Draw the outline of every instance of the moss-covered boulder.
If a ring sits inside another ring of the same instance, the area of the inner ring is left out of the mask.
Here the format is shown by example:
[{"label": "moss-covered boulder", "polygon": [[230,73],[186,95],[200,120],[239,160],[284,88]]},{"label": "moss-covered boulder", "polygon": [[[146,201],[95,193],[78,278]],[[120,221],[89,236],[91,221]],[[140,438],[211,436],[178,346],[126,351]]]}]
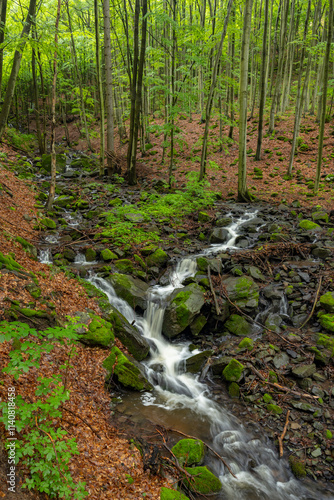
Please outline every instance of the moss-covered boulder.
[{"label": "moss-covered boulder", "polygon": [[171,451],[175,455],[182,467],[185,463],[188,466],[194,465],[198,465],[202,463],[205,453],[205,449],[204,444],[201,440],[189,439],[182,439],[175,445],[174,445]]},{"label": "moss-covered boulder", "polygon": [[233,358],[224,369],[222,373],[223,376],[226,381],[234,382],[238,382],[240,379],[242,375],[244,368],[244,366],[237,360]]},{"label": "moss-covered boulder", "polygon": [[147,291],[149,287],[146,283],[139,279],[131,277],[131,276],[119,273],[114,273],[107,279],[113,287],[117,295],[124,300],[134,309],[138,307],[142,310],[145,310],[147,306]]},{"label": "moss-covered boulder", "polygon": [[[66,155],[64,154],[57,154],[56,157],[56,170],[61,173],[65,171],[66,167]],[[47,172],[51,172],[51,154],[43,154],[42,156],[41,165],[41,169],[43,169],[47,171]]]},{"label": "moss-covered boulder", "polygon": [[299,227],[300,229],[317,231],[321,230],[321,226],[318,224],[312,221],[308,220],[304,219],[306,220],[302,220],[299,224]]},{"label": "moss-covered boulder", "polygon": [[106,248],[101,251],[101,258],[105,261],[117,260],[118,258],[118,256],[113,252],[109,249]]},{"label": "moss-covered boulder", "polygon": [[3,268],[4,267],[9,270],[16,270],[23,269],[23,265],[22,267],[19,263],[18,264],[15,260],[11,255],[7,255],[5,256],[1,251],[0,253],[0,265],[1,263]]},{"label": "moss-covered boulder", "polygon": [[31,257],[35,260],[37,260],[37,248],[32,244],[23,238],[19,236],[17,236],[16,239],[26,251],[27,253],[31,255]]},{"label": "moss-covered boulder", "polygon": [[221,273],[222,266],[221,261],[221,259],[213,258],[209,258],[201,256],[196,259],[198,271],[201,271],[207,273],[208,267],[210,266],[211,271],[215,272],[216,273]]},{"label": "moss-covered boulder", "polygon": [[109,311],[103,314],[112,325],[115,336],[117,337],[133,356],[136,360],[141,361],[146,358],[150,351],[150,347],[147,341],[137,330],[134,326],[130,325],[126,318],[118,311],[111,306]]},{"label": "moss-covered boulder", "polygon": [[232,314],[229,318],[225,323],[225,326],[230,333],[234,334],[234,335],[247,337],[250,334],[251,330],[251,326],[244,317],[237,314]]},{"label": "moss-covered boulder", "polygon": [[96,260],[97,254],[94,248],[87,248],[85,252],[86,261],[89,262],[94,262]]},{"label": "moss-covered boulder", "polygon": [[140,251],[143,256],[147,256],[152,254],[158,249],[157,245],[156,245],[152,243],[152,244],[147,245],[140,250]]},{"label": "moss-covered boulder", "polygon": [[44,218],[40,220],[40,223],[48,229],[56,229],[56,222],[49,218]]},{"label": "moss-covered boulder", "polygon": [[208,359],[212,356],[213,352],[212,350],[206,350],[192,356],[186,359],[186,371],[190,372],[191,373],[198,373],[202,368],[205,364]]},{"label": "moss-covered boulder", "polygon": [[240,389],[239,385],[235,382],[232,382],[229,386],[228,390],[229,394],[232,399],[238,399],[240,396]]},{"label": "moss-covered boulder", "polygon": [[319,321],[322,327],[331,332],[334,332],[334,315],[333,313],[329,313],[327,314],[323,314],[319,315]]},{"label": "moss-covered boulder", "polygon": [[103,367],[107,370],[106,380],[107,382],[111,378],[116,377],[117,381],[125,387],[128,388],[139,391],[144,390],[151,390],[152,386],[144,376],[136,365],[131,361],[115,346],[111,350],[110,354],[103,363]]},{"label": "moss-covered boulder", "polygon": [[198,214],[198,222],[200,222],[204,223],[208,222],[212,220],[212,216],[206,212],[202,211],[201,210]]},{"label": "moss-covered boulder", "polygon": [[190,329],[193,336],[197,336],[202,330],[206,324],[207,323],[207,319],[204,315],[200,314],[202,315],[197,316],[194,320],[190,325]]},{"label": "moss-covered boulder", "polygon": [[159,248],[158,249],[148,256],[146,261],[148,267],[152,267],[155,266],[159,268],[164,267],[167,262],[169,259],[168,254],[163,250]]},{"label": "moss-covered boulder", "polygon": [[193,321],[196,316],[200,314],[201,309],[205,302],[204,294],[200,286],[196,284],[191,284],[181,289],[176,289],[172,294],[170,303],[166,310],[164,318],[162,330],[164,335],[165,335],[169,338],[173,338],[185,330]]},{"label": "moss-covered boulder", "polygon": [[160,500],[189,500],[189,498],[187,496],[180,492],[175,490],[164,487],[162,487],[160,491]]},{"label": "moss-covered boulder", "polygon": [[69,248],[65,248],[64,252],[63,253],[64,258],[71,262],[73,262],[75,261],[76,253],[73,249]]},{"label": "moss-covered boulder", "polygon": [[250,338],[246,337],[238,344],[238,349],[242,350],[245,349],[249,350],[250,351],[253,349],[254,345],[254,340]]},{"label": "moss-covered boulder", "polygon": [[221,481],[210,471],[204,466],[197,467],[186,467],[185,469],[192,477],[191,481],[185,477],[184,482],[185,486],[191,491],[196,492],[203,494],[211,494],[216,493],[220,491],[222,487]]},{"label": "moss-covered boulder", "polygon": [[329,221],[329,216],[325,211],[319,210],[320,211],[313,212],[311,216],[313,221],[317,221],[320,223],[328,223]]},{"label": "moss-covered boulder", "polygon": [[115,338],[113,329],[113,325],[109,322],[95,315],[90,315],[91,321],[88,326],[88,331],[80,335],[80,341],[85,344],[95,346],[110,347],[113,343]]},{"label": "moss-covered boulder", "polygon": [[281,407],[277,405],[273,404],[268,404],[267,407],[267,411],[275,415],[278,415],[283,413],[283,411]]},{"label": "moss-covered boulder", "polygon": [[325,310],[325,311],[330,313],[334,313],[334,292],[328,291],[320,297],[319,302],[319,303]]},{"label": "moss-covered boulder", "polygon": [[259,294],[259,287],[250,276],[241,276],[239,277],[232,277],[225,280],[223,282],[229,297],[231,301],[235,303],[241,310],[248,312],[258,308]]},{"label": "moss-covered boulder", "polygon": [[114,262],[115,267],[122,273],[131,274],[132,274],[136,271],[135,270],[134,266],[131,260],[127,259],[119,259]]},{"label": "moss-covered boulder", "polygon": [[60,207],[64,208],[72,204],[74,200],[74,196],[62,195],[60,195],[54,202],[54,206],[56,207]]}]

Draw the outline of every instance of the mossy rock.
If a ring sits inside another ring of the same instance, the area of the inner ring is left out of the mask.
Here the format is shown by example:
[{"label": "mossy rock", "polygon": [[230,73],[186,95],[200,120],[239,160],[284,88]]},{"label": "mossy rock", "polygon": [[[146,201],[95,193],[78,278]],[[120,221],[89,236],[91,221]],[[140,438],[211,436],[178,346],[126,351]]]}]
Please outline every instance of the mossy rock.
[{"label": "mossy rock", "polygon": [[29,318],[34,318],[32,317],[39,318],[47,318],[49,317],[48,313],[44,310],[38,310],[27,308],[18,308],[17,310],[25,316]]},{"label": "mossy rock", "polygon": [[229,297],[231,301],[235,303],[242,310],[248,312],[254,309],[258,309],[259,293],[259,288],[252,278],[248,276],[243,276],[239,277],[232,277],[227,279],[222,282],[226,288]]},{"label": "mossy rock", "polygon": [[210,471],[204,466],[200,466],[196,467],[186,467],[185,469],[192,477],[191,481],[185,478],[184,481],[185,486],[191,491],[200,493],[201,494],[211,494],[216,493],[220,491],[222,487],[221,481]]},{"label": "mossy rock", "polygon": [[118,258],[118,257],[115,253],[108,249],[103,249],[101,252],[101,257],[104,261],[117,260]]},{"label": "mossy rock", "polygon": [[267,411],[274,414],[274,415],[278,415],[283,413],[283,411],[281,407],[277,405],[273,404],[268,404],[267,407]]},{"label": "mossy rock", "polygon": [[84,343],[89,345],[96,346],[109,347],[113,345],[115,338],[113,329],[113,325],[109,322],[95,315],[90,315],[92,320],[88,326],[88,331],[80,336],[80,341]]},{"label": "mossy rock", "polygon": [[94,262],[96,259],[97,254],[94,248],[87,248],[85,252],[86,261],[89,262]]},{"label": "mossy rock", "polygon": [[296,457],[295,457],[291,455],[289,458],[289,462],[291,469],[292,472],[296,478],[299,478],[306,477],[307,473],[306,474],[305,464]]},{"label": "mossy rock", "polygon": [[65,248],[64,252],[63,253],[64,258],[71,262],[73,262],[75,261],[76,253],[73,249],[69,248]]},{"label": "mossy rock", "polygon": [[226,381],[234,382],[238,382],[240,379],[242,375],[244,368],[244,366],[237,360],[233,358],[224,369],[222,373],[222,374]]},{"label": "mossy rock", "polygon": [[23,238],[19,236],[17,236],[16,239],[26,251],[28,253],[32,256],[34,260],[37,260],[37,251],[36,247],[29,242]]},{"label": "mossy rock", "polygon": [[312,220],[314,221],[318,221],[321,223],[328,223],[329,221],[329,217],[327,213],[323,211],[318,211],[313,213],[312,214]]},{"label": "mossy rock", "polygon": [[171,450],[178,460],[182,467],[185,463],[188,466],[201,464],[204,458],[205,453],[205,449],[204,444],[201,440],[189,439],[181,439]]},{"label": "mossy rock", "polygon": [[60,195],[54,202],[54,206],[56,207],[60,207],[64,208],[72,204],[74,200],[74,196],[64,195]]},{"label": "mossy rock", "polygon": [[157,245],[153,244],[151,244],[144,247],[140,250],[142,255],[147,256],[154,253],[158,248]]},{"label": "mossy rock", "polygon": [[308,230],[314,230],[318,231],[321,230],[321,226],[312,221],[308,220],[304,219],[306,220],[302,220],[299,224],[299,228],[301,229]]},{"label": "mossy rock", "polygon": [[103,363],[103,367],[106,369],[107,373],[106,379],[107,381],[115,375],[118,381],[124,387],[139,391],[146,390],[153,390],[151,385],[141,372],[137,366],[131,361],[115,346],[111,350],[110,354]]},{"label": "mossy rock", "polygon": [[77,209],[82,210],[86,210],[89,206],[89,202],[86,200],[78,200],[75,205]]},{"label": "mossy rock", "polygon": [[181,289],[176,289],[172,294],[170,303],[166,310],[163,323],[162,332],[169,338],[173,338],[182,332],[193,323],[196,316],[200,314],[201,309],[205,302],[204,294],[200,286],[196,284],[191,284]]},{"label": "mossy rock", "polygon": [[204,223],[208,222],[212,220],[212,216],[209,214],[203,211],[200,211],[198,215],[198,222]]},{"label": "mossy rock", "polygon": [[2,252],[0,252],[0,263],[3,264],[4,267],[9,270],[15,270],[24,269],[23,266],[22,266],[16,262],[14,258],[10,255],[8,255],[4,256]]},{"label": "mossy rock", "polygon": [[190,329],[193,336],[195,336],[199,335],[199,334],[207,323],[207,318],[203,315],[198,315],[190,325]]},{"label": "mossy rock", "polygon": [[237,314],[232,314],[227,321],[226,321],[224,326],[225,326],[230,333],[234,334],[234,335],[247,337],[250,334],[251,330],[251,326],[244,317]]},{"label": "mossy rock", "polygon": [[56,222],[49,218],[44,218],[40,220],[40,223],[48,229],[56,229]]},{"label": "mossy rock", "polygon": [[[56,157],[56,170],[61,173],[65,171],[66,167],[66,155],[64,154],[57,154]],[[51,172],[51,154],[44,154],[42,155],[41,168],[43,169],[47,172]]]},{"label": "mossy rock", "polygon": [[232,399],[238,399],[240,396],[240,389],[239,385],[235,382],[232,382],[229,386],[228,390],[229,394]]},{"label": "mossy rock", "polygon": [[186,371],[190,372],[191,373],[198,373],[204,365],[206,363],[207,359],[211,357],[214,351],[210,350],[206,350],[192,356],[186,359]]},{"label": "mossy rock", "polygon": [[323,314],[319,317],[319,321],[322,327],[331,332],[334,332],[334,314],[329,313],[327,314]]},{"label": "mossy rock", "polygon": [[175,490],[164,487],[162,487],[160,491],[160,500],[189,500],[189,497],[186,496],[182,493]]},{"label": "mossy rock", "polygon": [[334,313],[334,292],[328,291],[320,297],[319,302],[322,307],[328,312],[330,313]]},{"label": "mossy rock", "polygon": [[91,169],[96,167],[96,162],[92,159],[88,157],[82,156],[84,157],[77,158],[72,160],[70,164],[71,169],[72,168],[83,169],[83,170],[90,171]]},{"label": "mossy rock", "polygon": [[145,310],[147,306],[147,291],[149,287],[145,282],[137,278],[132,277],[121,273],[114,273],[107,279],[112,285],[117,295],[124,300],[134,309],[138,307],[143,310]]},{"label": "mossy rock", "polygon": [[254,340],[247,337],[245,337],[238,345],[238,349],[246,349],[250,351],[252,350],[254,346]]},{"label": "mossy rock", "polygon": [[134,266],[131,260],[127,259],[120,259],[114,262],[115,267],[122,273],[131,274],[133,274],[135,271]]},{"label": "mossy rock", "polygon": [[316,335],[316,344],[319,345],[324,346],[324,348],[330,351],[331,358],[332,357],[334,357],[334,338],[332,335],[331,337],[320,333]]},{"label": "mossy rock", "polygon": [[124,203],[123,202],[120,198],[115,198],[109,201],[109,206],[120,206]]},{"label": "mossy rock", "polygon": [[26,289],[34,299],[39,299],[41,295],[41,290],[36,284],[32,283],[25,286]]},{"label": "mossy rock", "polygon": [[144,261],[139,255],[135,254],[134,256],[134,260],[146,271],[147,267],[146,263]]},{"label": "mossy rock", "polygon": [[155,252],[148,256],[146,261],[148,266],[149,267],[153,267],[155,266],[159,268],[163,267],[168,262],[169,258],[166,252],[162,249],[158,248]]}]

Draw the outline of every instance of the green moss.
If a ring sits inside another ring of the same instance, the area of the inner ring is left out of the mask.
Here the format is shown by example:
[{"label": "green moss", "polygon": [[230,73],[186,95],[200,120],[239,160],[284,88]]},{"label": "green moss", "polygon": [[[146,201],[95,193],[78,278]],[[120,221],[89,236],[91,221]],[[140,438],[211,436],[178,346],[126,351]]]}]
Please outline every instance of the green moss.
[{"label": "green moss", "polygon": [[160,491],[160,500],[189,500],[189,498],[180,492],[168,488],[162,487]]},{"label": "green moss", "polygon": [[297,458],[293,456],[290,456],[289,459],[289,463],[292,471],[296,478],[301,478],[306,476],[306,471],[304,463],[302,462]]},{"label": "green moss", "polygon": [[334,292],[328,291],[320,297],[319,302],[320,304],[327,312],[334,313]]},{"label": "green moss", "polygon": [[321,345],[330,350],[331,351],[331,355],[334,356],[334,337],[332,337],[322,334],[318,333],[317,336],[316,341],[317,345]]},{"label": "green moss", "polygon": [[277,405],[273,404],[268,404],[267,407],[267,411],[276,415],[282,414],[283,411],[281,407]]},{"label": "green moss", "polygon": [[207,213],[203,211],[198,213],[198,222],[204,222],[202,223],[208,222],[213,218]]},{"label": "green moss", "polygon": [[87,248],[89,249],[86,249],[85,255],[87,262],[91,262],[95,261],[96,257],[96,253],[95,249],[91,248]]},{"label": "green moss", "polygon": [[241,349],[246,349],[250,351],[253,349],[254,345],[254,341],[251,339],[247,337],[246,337],[239,343],[238,348]]},{"label": "green moss", "polygon": [[120,271],[126,273],[133,273],[134,271],[134,269],[132,261],[128,259],[119,259],[114,263],[116,268]]},{"label": "green moss", "polygon": [[250,278],[246,277],[242,277],[240,278],[239,278],[236,284],[236,288],[238,299],[248,298],[249,292],[253,284],[253,282]]},{"label": "green moss", "polygon": [[33,298],[38,299],[41,295],[41,289],[36,285],[34,284],[30,284],[25,287],[26,289],[30,294]]},{"label": "green moss", "polygon": [[20,308],[22,309],[18,309],[24,316],[29,317],[47,317],[47,315],[46,311],[42,310],[37,310],[26,308]]},{"label": "green moss", "polygon": [[134,260],[145,270],[147,269],[147,265],[146,264],[143,260],[139,255],[135,254],[134,256]]},{"label": "green moss", "polygon": [[107,381],[114,375],[116,376],[118,380],[123,386],[136,390],[151,390],[152,388],[151,384],[146,379],[135,365],[115,346],[113,346],[110,354],[103,363],[103,367],[107,370]]},{"label": "green moss", "polygon": [[141,251],[142,255],[147,256],[153,253],[158,249],[157,245],[151,244],[142,248]]},{"label": "green moss", "polygon": [[159,267],[164,266],[167,262],[169,258],[166,252],[162,249],[158,248],[155,252],[148,256],[147,261],[147,265],[150,267],[156,266]]},{"label": "green moss", "polygon": [[187,464],[188,466],[201,463],[204,457],[205,451],[204,444],[201,440],[187,439],[182,439],[171,449],[172,453],[176,456],[181,465]]},{"label": "green moss", "polygon": [[56,222],[49,218],[45,218],[41,220],[40,223],[46,227],[46,228],[51,229],[56,229]]},{"label": "green moss", "polygon": [[271,395],[267,393],[265,393],[263,397],[263,401],[266,403],[270,403],[272,400],[273,399]]},{"label": "green moss", "polygon": [[303,219],[299,224],[299,226],[301,229],[310,230],[320,230],[321,228],[321,226],[317,224],[312,221],[307,220]]},{"label": "green moss", "polygon": [[0,252],[0,263],[4,265],[5,268],[9,270],[13,270],[24,269],[21,265],[17,263],[11,255],[4,256],[2,252]]},{"label": "green moss", "polygon": [[235,382],[232,382],[229,386],[228,391],[231,398],[235,399],[239,398],[240,394],[240,389],[239,385]]},{"label": "green moss", "polygon": [[240,379],[241,376],[244,369],[244,366],[237,360],[233,358],[229,363],[224,369],[222,373],[224,377],[227,381],[236,382]]},{"label": "green moss", "polygon": [[220,481],[212,472],[207,469],[207,467],[202,466],[200,467],[192,467],[194,468],[186,467],[185,469],[188,473],[192,475],[192,480],[184,479],[185,486],[190,490],[196,492],[203,494],[209,494],[219,492],[221,489],[222,485]]},{"label": "green moss", "polygon": [[240,336],[248,336],[251,330],[251,326],[244,317],[233,313],[225,323],[225,326],[229,331],[235,335]]},{"label": "green moss", "polygon": [[92,320],[88,327],[88,332],[81,336],[81,340],[85,343],[92,345],[99,345],[104,347],[108,347],[113,343],[115,338],[112,324],[101,318],[97,316],[93,316]]},{"label": "green moss", "polygon": [[108,249],[105,249],[101,251],[101,256],[104,261],[106,261],[118,259],[118,256],[113,252]]},{"label": "green moss", "polygon": [[179,324],[182,328],[187,326],[189,321],[190,316],[191,314],[185,303],[189,298],[191,295],[191,291],[187,290],[189,291],[182,292],[182,291],[178,293],[178,295],[174,298],[172,302],[177,305],[176,312],[177,320]]},{"label": "green moss", "polygon": [[327,428],[326,433],[326,439],[332,439],[333,437],[333,433],[329,430]]},{"label": "green moss", "polygon": [[334,332],[334,314],[323,314],[319,317],[319,321],[322,327],[329,331]]},{"label": "green moss", "polygon": [[203,257],[198,257],[196,261],[197,263],[197,267],[199,271],[206,272],[208,268],[208,264],[209,266],[207,259]]},{"label": "green moss", "polygon": [[115,198],[109,201],[109,206],[121,206],[123,203],[121,199],[119,198]]}]

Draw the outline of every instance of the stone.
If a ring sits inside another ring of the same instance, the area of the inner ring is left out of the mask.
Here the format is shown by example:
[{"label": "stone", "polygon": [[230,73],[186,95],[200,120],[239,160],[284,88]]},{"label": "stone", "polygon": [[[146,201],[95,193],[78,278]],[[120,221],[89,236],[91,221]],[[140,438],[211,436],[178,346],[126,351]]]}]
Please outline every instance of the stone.
[{"label": "stone", "polygon": [[333,313],[334,313],[334,292],[328,291],[320,297],[319,301],[320,305],[324,308],[326,312]]},{"label": "stone", "polygon": [[115,267],[122,273],[131,274],[135,273],[134,272],[134,266],[131,260],[129,259],[119,259],[114,262]]},{"label": "stone", "polygon": [[[56,157],[56,170],[61,173],[65,171],[66,167],[66,155],[64,154],[57,154]],[[43,154],[42,157],[41,164],[41,168],[47,171],[47,172],[51,172],[51,154]]]},{"label": "stone", "polygon": [[251,330],[251,326],[244,317],[237,314],[232,314],[229,318],[225,323],[224,325],[227,329],[227,330],[233,334],[238,336],[242,336],[246,337],[250,334]]},{"label": "stone", "polygon": [[64,252],[63,253],[64,258],[71,262],[73,262],[75,261],[76,253],[73,249],[69,248],[65,248]]},{"label": "stone", "polygon": [[146,261],[148,266],[148,267],[152,267],[156,266],[160,268],[166,265],[166,264],[169,259],[168,254],[163,250],[159,248],[158,249],[148,256]]},{"label": "stone", "polygon": [[97,346],[108,347],[112,346],[115,338],[112,324],[96,315],[90,315],[91,321],[88,326],[88,331],[80,335],[80,341],[85,344],[93,346]]},{"label": "stone", "polygon": [[110,305],[110,309],[104,313],[104,315],[112,325],[115,336],[119,339],[122,343],[134,357],[137,361],[141,361],[147,357],[150,350],[150,346],[148,342],[138,331],[134,326],[130,324],[127,320],[121,313],[111,306]]},{"label": "stone", "polygon": [[208,358],[212,357],[213,351],[211,350],[206,350],[192,356],[186,359],[186,371],[192,373],[198,373],[202,368],[205,364]]},{"label": "stone", "polygon": [[278,415],[283,413],[283,411],[281,407],[277,405],[273,404],[268,404],[267,407],[267,411],[274,414],[274,415]]},{"label": "stone", "polygon": [[275,313],[269,313],[269,314],[265,322],[265,326],[269,329],[277,333],[280,333],[281,331],[280,326],[282,322],[282,319],[279,314]]},{"label": "stone", "polygon": [[278,354],[273,358],[273,362],[276,369],[279,369],[289,364],[289,357],[286,353],[282,352]]},{"label": "stone", "polygon": [[221,375],[224,368],[231,362],[233,358],[230,356],[220,356],[219,358],[213,359],[211,364],[211,368],[213,375]]},{"label": "stone", "polygon": [[182,493],[178,491],[164,487],[162,487],[160,491],[160,500],[189,500],[189,497],[186,496]]},{"label": "stone", "polygon": [[258,268],[254,266],[250,266],[247,271],[250,276],[254,279],[262,281],[266,281],[266,279],[265,277]]},{"label": "stone", "polygon": [[49,218],[44,218],[40,220],[40,223],[44,226],[49,229],[56,229],[56,222]]},{"label": "stone", "polygon": [[200,466],[196,467],[186,467],[185,470],[193,476],[191,481],[184,477],[184,483],[187,488],[191,491],[202,494],[206,495],[219,492],[222,487],[220,480],[210,471],[204,466]]},{"label": "stone", "polygon": [[64,208],[71,204],[74,200],[74,196],[62,195],[60,195],[54,202],[54,206],[56,207],[60,207]]},{"label": "stone", "polygon": [[194,320],[190,325],[190,329],[193,336],[195,336],[199,335],[199,334],[207,323],[207,320],[205,316],[201,314],[202,315],[197,316]]},{"label": "stone", "polygon": [[244,368],[244,366],[237,360],[233,358],[229,363],[224,369],[222,373],[225,380],[232,382],[238,382],[240,379],[242,375]]},{"label": "stone", "polygon": [[196,259],[198,271],[201,271],[206,273],[209,266],[210,266],[211,271],[218,273],[218,274],[221,273],[222,267],[221,260],[219,259],[213,258],[199,257]]},{"label": "stone", "polygon": [[17,242],[18,241],[28,254],[32,255],[30,256],[35,260],[37,260],[37,248],[32,244],[23,238],[19,236],[18,236],[15,238]]},{"label": "stone", "polygon": [[318,247],[319,248],[314,248],[312,251],[312,255],[316,257],[321,259],[325,259],[331,257],[333,252],[328,248],[324,248]]},{"label": "stone", "polygon": [[89,262],[94,262],[96,259],[96,252],[94,248],[87,248],[85,253],[86,261]]},{"label": "stone", "polygon": [[334,314],[327,313],[329,314],[323,314],[319,317],[319,321],[322,327],[331,332],[334,332]]},{"label": "stone", "polygon": [[196,316],[200,314],[201,309],[205,302],[204,294],[200,286],[196,284],[191,284],[181,289],[176,289],[172,294],[170,303],[167,308],[164,317],[162,329],[163,334],[169,338],[173,338],[185,330],[192,323]]},{"label": "stone", "polygon": [[226,229],[222,227],[216,227],[212,232],[209,238],[210,243],[213,244],[219,243],[223,243],[227,242],[230,238],[231,236],[230,232]]},{"label": "stone", "polygon": [[240,389],[239,385],[235,382],[232,382],[229,386],[228,390],[229,394],[232,399],[238,399],[240,396]]},{"label": "stone", "polygon": [[189,439],[181,439],[177,444],[172,447],[171,451],[177,458],[181,466],[187,465],[188,466],[201,464],[204,458],[205,453],[205,449],[204,444],[201,440]]},{"label": "stone", "polygon": [[139,279],[131,277],[131,276],[119,273],[114,273],[107,279],[113,287],[117,295],[124,300],[134,309],[138,307],[143,310],[145,310],[147,306],[147,291],[149,287],[146,283]]},{"label": "stone", "polygon": [[317,231],[321,230],[321,226],[312,221],[308,220],[303,220],[299,223],[299,227],[300,229]]},{"label": "stone", "polygon": [[212,221],[212,216],[209,214],[203,211],[202,211],[198,213],[198,222],[205,223],[210,221],[211,219]]},{"label": "stone", "polygon": [[290,404],[295,408],[312,414],[316,411],[316,407],[315,407],[308,403],[298,402],[292,401]]},{"label": "stone", "polygon": [[292,374],[299,378],[303,378],[302,379],[309,377],[314,373],[316,372],[316,365],[313,363],[309,365],[301,365],[297,367],[292,370]]},{"label": "stone", "polygon": [[324,211],[315,211],[317,212],[313,212],[311,216],[313,221],[318,221],[321,223],[327,223],[329,222],[329,218],[328,214]]},{"label": "stone", "polygon": [[322,453],[321,448],[317,448],[311,452],[311,455],[315,458],[316,458],[322,455]]},{"label": "stone", "polygon": [[222,282],[225,286],[230,300],[236,304],[242,311],[248,312],[254,309],[258,309],[259,295],[259,289],[258,285],[254,282],[252,278],[248,276],[243,276],[239,277],[234,277],[228,278]]},{"label": "stone", "polygon": [[108,381],[115,376],[120,384],[127,388],[139,391],[144,390],[152,390],[152,386],[141,372],[137,366],[115,346],[111,350],[110,354],[103,363],[103,367],[107,370],[106,381]]},{"label": "stone", "polygon": [[106,248],[101,251],[101,257],[104,261],[117,260],[118,258],[118,257],[115,253],[110,250]]},{"label": "stone", "polygon": [[241,349],[246,349],[249,351],[251,351],[252,350],[254,346],[254,342],[253,339],[246,337],[238,344],[238,349],[243,350]]}]

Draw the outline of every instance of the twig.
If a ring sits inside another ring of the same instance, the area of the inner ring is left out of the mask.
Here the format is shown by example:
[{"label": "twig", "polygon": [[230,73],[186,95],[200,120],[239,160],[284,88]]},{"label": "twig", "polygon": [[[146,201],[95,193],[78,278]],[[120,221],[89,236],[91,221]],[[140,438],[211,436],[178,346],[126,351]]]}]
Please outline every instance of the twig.
[{"label": "twig", "polygon": [[[232,476],[236,479],[238,479],[237,478],[231,469],[223,458],[210,446],[204,441],[203,441],[206,446],[216,457],[222,461],[222,462],[226,467]],[[198,438],[187,434],[182,432],[175,429],[170,428],[166,430],[169,432],[174,432],[184,436],[190,439],[193,439],[198,440]]]},{"label": "twig", "polygon": [[321,275],[319,282],[314,301],[311,312],[310,313],[307,318],[304,322],[299,328],[300,330],[306,325],[313,315],[316,305],[320,291],[323,277]]},{"label": "twig", "polygon": [[281,436],[278,437],[279,447],[279,454],[280,458],[283,457],[283,440],[286,434],[289,421],[290,410],[287,411],[287,412],[285,425],[282,433]]},{"label": "twig", "polygon": [[210,288],[213,296],[216,309],[216,313],[218,317],[221,313],[218,303],[217,299],[212,282],[211,275],[211,269],[209,264],[207,271]]}]

